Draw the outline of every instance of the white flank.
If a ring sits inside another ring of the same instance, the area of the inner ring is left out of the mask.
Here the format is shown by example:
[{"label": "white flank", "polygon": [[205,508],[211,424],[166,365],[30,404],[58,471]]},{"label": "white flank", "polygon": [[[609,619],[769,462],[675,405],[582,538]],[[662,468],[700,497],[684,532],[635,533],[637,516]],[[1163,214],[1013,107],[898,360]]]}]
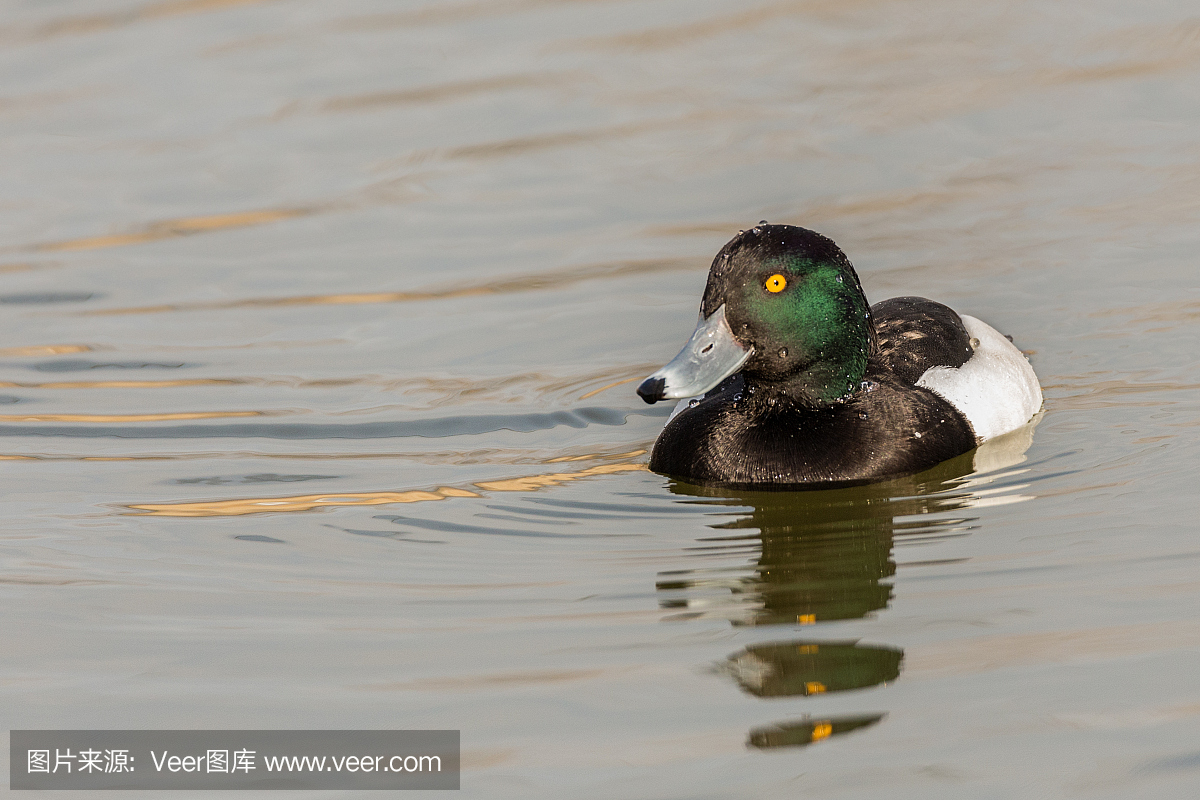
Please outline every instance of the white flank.
[{"label": "white flank", "polygon": [[1042,393],[1036,376],[1027,359],[1013,343],[986,323],[965,314],[960,317],[971,337],[979,342],[972,357],[959,368],[939,366],[931,368],[922,375],[917,384],[941,395],[963,414],[972,425],[978,441],[982,442],[1019,428],[1035,415],[1042,405]]}]

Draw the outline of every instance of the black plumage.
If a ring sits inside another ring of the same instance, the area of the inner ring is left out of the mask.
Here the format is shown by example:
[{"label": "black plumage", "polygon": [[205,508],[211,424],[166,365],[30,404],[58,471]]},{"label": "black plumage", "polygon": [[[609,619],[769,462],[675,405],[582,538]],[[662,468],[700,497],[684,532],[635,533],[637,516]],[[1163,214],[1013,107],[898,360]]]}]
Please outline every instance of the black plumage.
[{"label": "black plumage", "polygon": [[818,406],[798,403],[763,386],[750,385],[738,374],[672,419],[655,443],[650,462],[651,470],[699,484],[749,488],[801,488],[818,484],[827,488],[830,483],[863,483],[922,471],[976,447],[974,432],[965,417],[947,401],[931,391],[899,379],[876,359],[871,359],[863,389],[846,401]]},{"label": "black plumage", "polygon": [[947,306],[919,297],[897,297],[877,303],[871,307],[878,344],[878,356],[883,367],[908,384],[914,385],[928,369],[935,366],[960,367],[973,355],[974,350],[970,342],[970,336],[957,313]]}]

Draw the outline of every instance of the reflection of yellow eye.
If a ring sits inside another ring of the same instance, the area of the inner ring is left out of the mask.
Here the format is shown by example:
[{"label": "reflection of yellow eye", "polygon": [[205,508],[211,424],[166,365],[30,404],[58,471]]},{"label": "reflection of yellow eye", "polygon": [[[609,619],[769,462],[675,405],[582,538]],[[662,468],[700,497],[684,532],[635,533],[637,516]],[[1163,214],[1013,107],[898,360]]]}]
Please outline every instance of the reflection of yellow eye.
[{"label": "reflection of yellow eye", "polygon": [[765,283],[765,288],[772,293],[777,293],[786,288],[787,282],[785,277],[781,274],[775,274],[768,278]]}]

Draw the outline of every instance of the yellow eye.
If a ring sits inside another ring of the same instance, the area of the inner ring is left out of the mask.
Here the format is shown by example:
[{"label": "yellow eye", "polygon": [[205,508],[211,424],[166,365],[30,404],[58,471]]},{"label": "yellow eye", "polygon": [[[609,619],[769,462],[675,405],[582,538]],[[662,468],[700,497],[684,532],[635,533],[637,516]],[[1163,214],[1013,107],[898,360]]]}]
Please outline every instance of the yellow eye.
[{"label": "yellow eye", "polygon": [[776,293],[780,292],[787,287],[787,279],[781,274],[775,274],[768,278],[765,283],[765,287],[769,292]]}]

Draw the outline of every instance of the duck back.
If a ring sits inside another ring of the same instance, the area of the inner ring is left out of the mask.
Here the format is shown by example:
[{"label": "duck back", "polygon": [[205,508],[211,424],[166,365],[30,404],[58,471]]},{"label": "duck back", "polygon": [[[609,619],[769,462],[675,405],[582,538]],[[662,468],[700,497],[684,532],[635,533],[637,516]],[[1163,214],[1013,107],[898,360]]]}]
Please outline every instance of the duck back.
[{"label": "duck back", "polygon": [[933,367],[959,368],[975,353],[970,343],[971,337],[959,315],[953,309],[922,297],[895,297],[878,303],[871,307],[878,344],[878,357],[884,367],[899,379],[910,385],[916,385],[922,376]]}]

